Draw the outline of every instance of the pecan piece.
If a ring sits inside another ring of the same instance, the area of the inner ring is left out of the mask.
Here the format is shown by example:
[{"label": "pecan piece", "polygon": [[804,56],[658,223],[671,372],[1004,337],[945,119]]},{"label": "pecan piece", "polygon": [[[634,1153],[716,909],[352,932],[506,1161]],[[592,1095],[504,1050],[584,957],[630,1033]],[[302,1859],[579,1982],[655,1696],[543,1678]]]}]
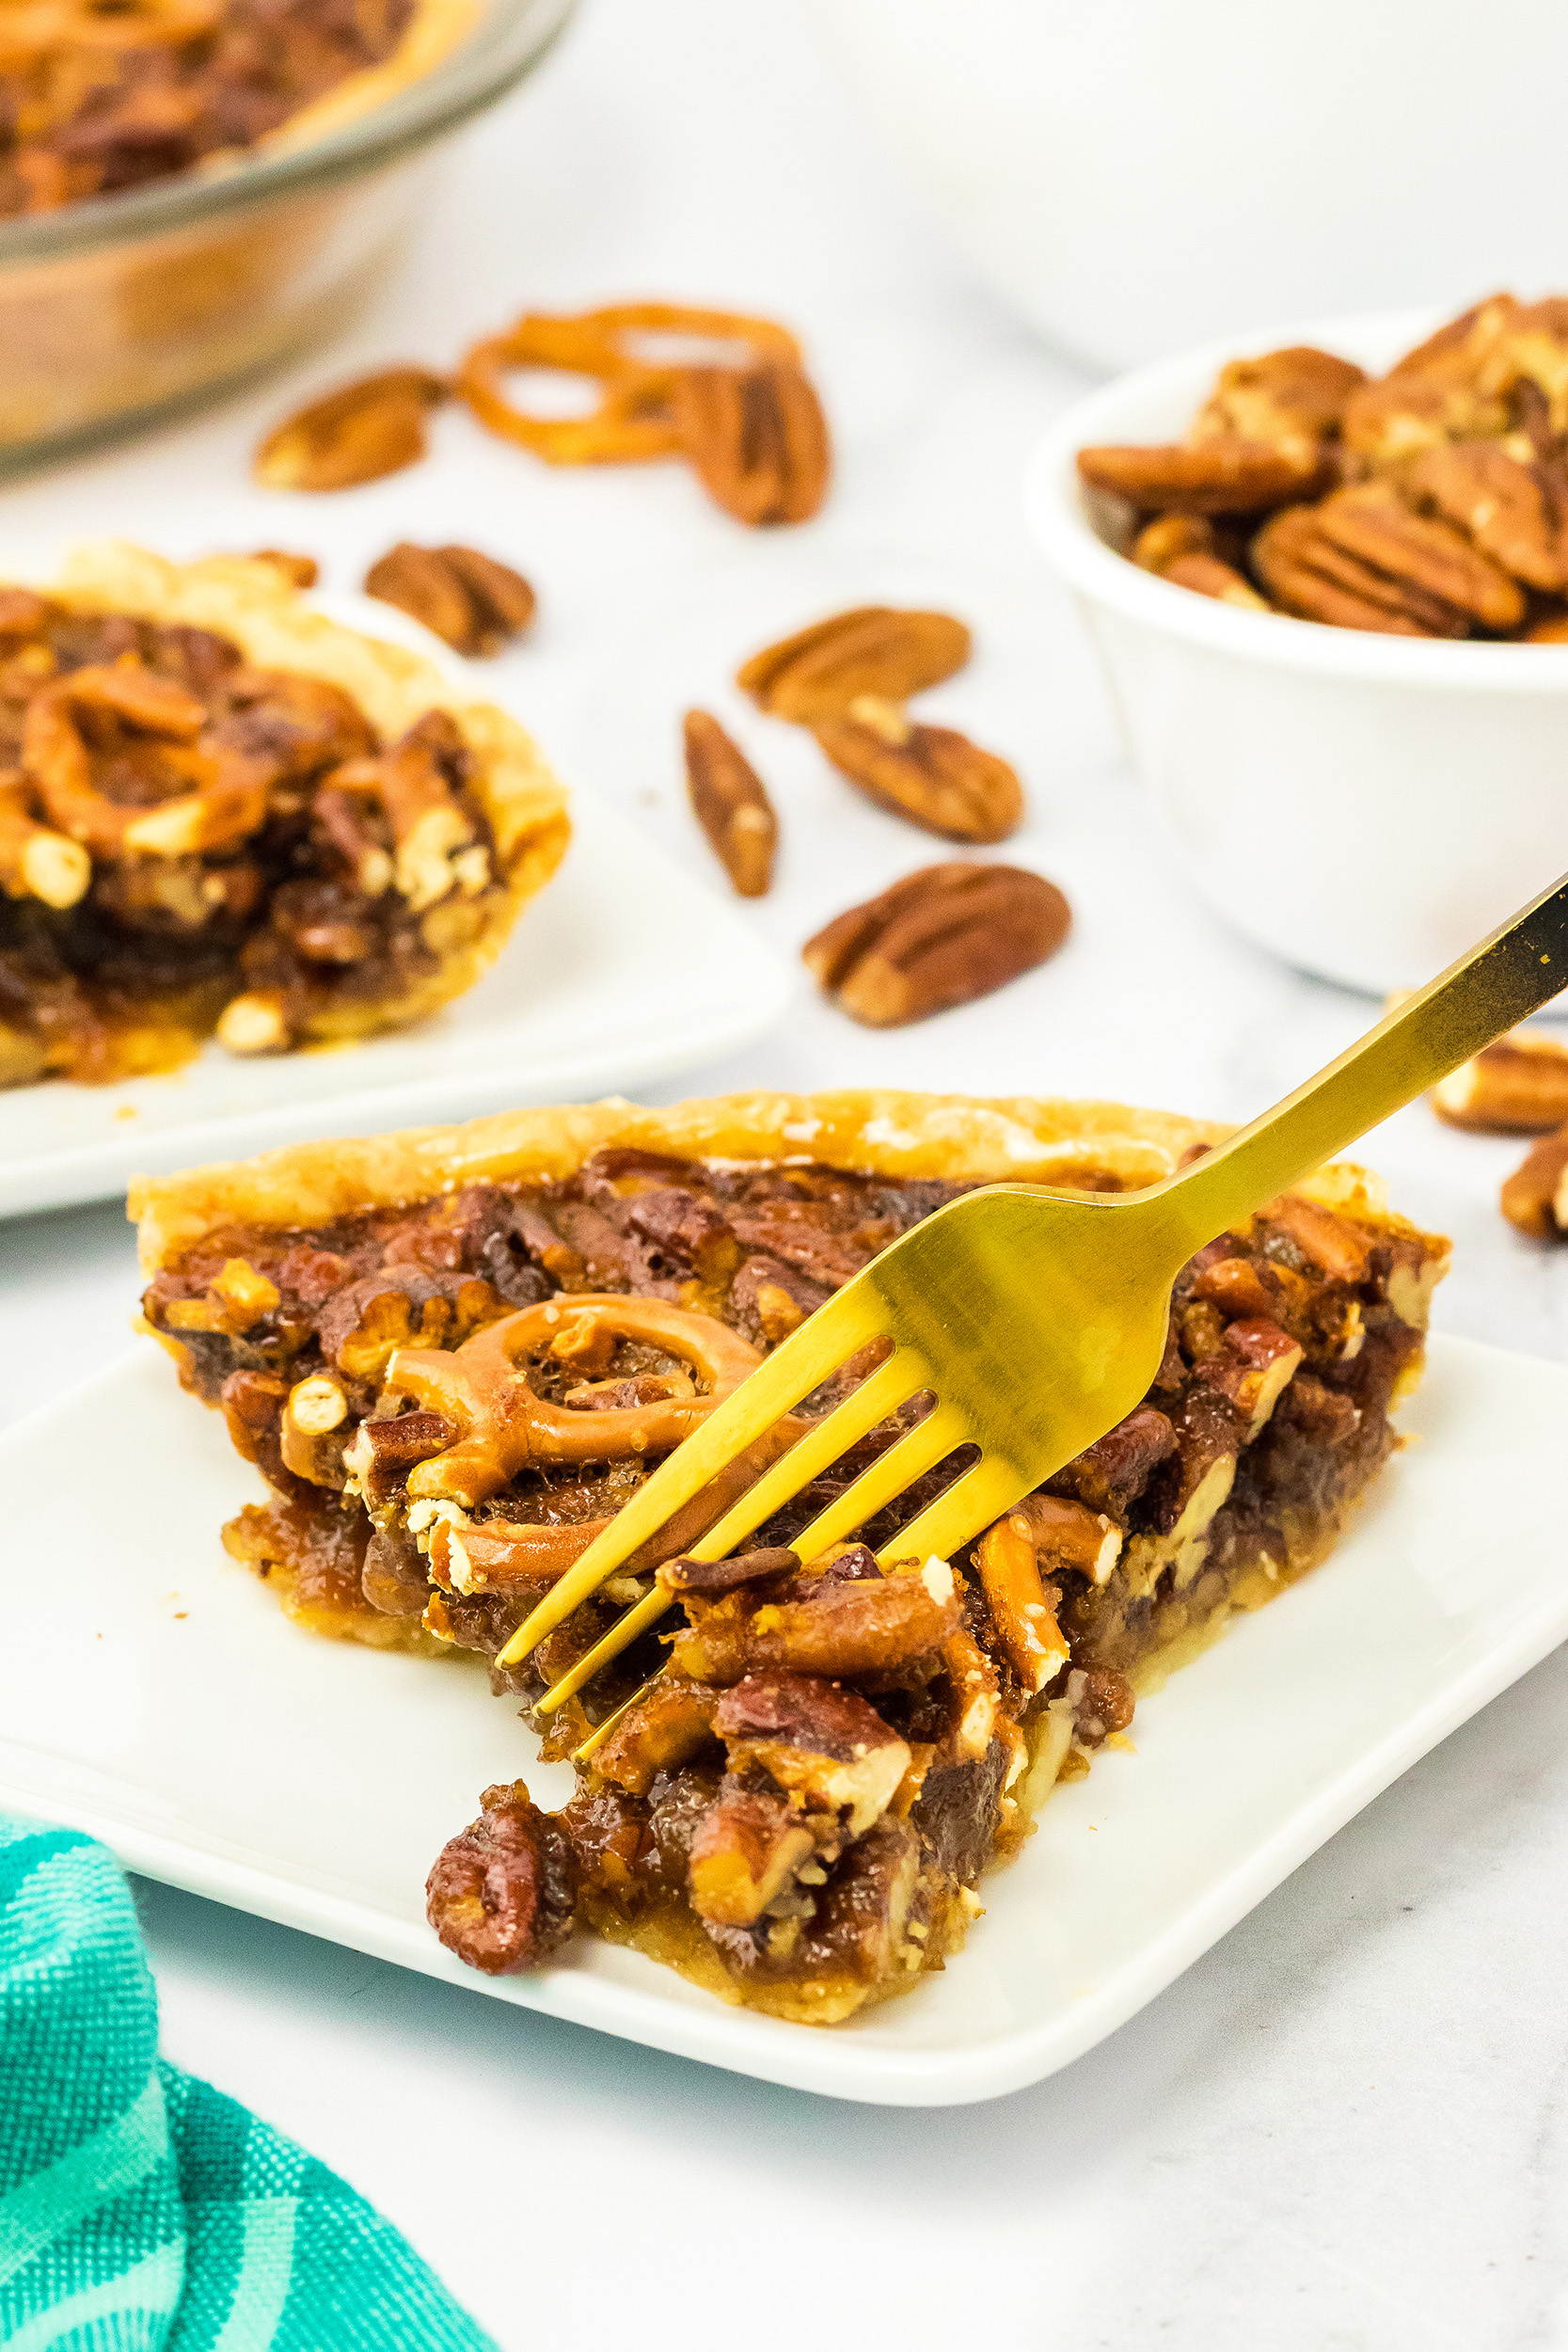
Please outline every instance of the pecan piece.
[{"label": "pecan piece", "polygon": [[864,1699],[835,1682],[786,1672],[748,1677],[725,1692],[713,1710],[712,1728],[727,1746],[732,1772],[747,1780],[759,1770],[810,1814],[838,1816],[849,1839],[860,1836],[885,1812],[911,1764],[911,1749]]},{"label": "pecan piece", "polygon": [[689,367],[677,372],[670,405],[670,417],[690,465],[716,502],[739,521],[752,526],[802,522],[818,511],[825,498],[832,468],[828,429],[817,396],[801,368],[786,360],[771,360],[749,367]]},{"label": "pecan piece", "polygon": [[1172,514],[1158,516],[1139,533],[1132,548],[1132,561],[1139,566],[1168,581],[1242,609],[1266,612],[1269,608],[1242,573],[1216,554],[1212,527],[1205,517]]},{"label": "pecan piece", "polygon": [[1568,1120],[1568,1048],[1554,1039],[1526,1031],[1515,1031],[1491,1044],[1435,1086],[1428,1096],[1433,1109],[1447,1124],[1477,1132],[1499,1134],[1532,1134],[1555,1129]]},{"label": "pecan piece", "polygon": [[248,560],[269,564],[283,574],[296,589],[307,590],[316,585],[320,576],[320,567],[317,560],[307,554],[268,548],[253,551]]},{"label": "pecan piece", "polygon": [[1259,513],[1308,496],[1322,484],[1317,463],[1307,466],[1264,443],[1228,435],[1193,443],[1148,446],[1108,445],[1085,448],[1077,453],[1078,469],[1089,486],[1117,495],[1142,511],[1171,511],[1197,515]]},{"label": "pecan piece", "polygon": [[1313,346],[1293,346],[1225,365],[1210,398],[1195,421],[1188,438],[1196,444],[1232,436],[1269,446],[1310,472],[1320,463],[1322,440],[1337,431],[1350,395],[1366,380],[1361,368]]},{"label": "pecan piece", "polygon": [[936,1651],[958,1625],[958,1612],[951,1570],[930,1562],[923,1571],[840,1582],[824,1577],[812,1586],[806,1598],[755,1604],[757,1595],[743,1588],[708,1604],[693,1594],[686,1598],[690,1629],[675,1637],[671,1655],[676,1671],[705,1683],[734,1685],[748,1676],[784,1669],[802,1675],[834,1677],[895,1673]]},{"label": "pecan piece", "polygon": [[1539,1142],[1502,1185],[1500,1199],[1501,1213],[1518,1231],[1534,1240],[1553,1239],[1568,1229],[1568,1126]]},{"label": "pecan piece", "polygon": [[340,489],[381,478],[419,460],[425,453],[425,414],[448,396],[444,379],[421,368],[404,366],[358,379],[308,405],[268,434],[258,448],[253,466],[254,478],[264,486],[316,492]]},{"label": "pecan piece", "polygon": [[727,1775],[717,1800],[697,1829],[689,1851],[689,1882],[691,1903],[699,1916],[720,1926],[751,1926],[786,1888],[800,1867],[816,1851],[816,1838],[784,1799],[764,1788],[752,1788]]},{"label": "pecan piece", "polygon": [[870,694],[896,704],[953,675],[969,660],[972,634],[963,623],[941,612],[873,607],[854,609],[818,623],[760,651],[740,667],[736,681],[765,710],[777,717],[807,724],[843,715],[859,697]]},{"label": "pecan piece", "polygon": [[869,1026],[897,1025],[974,1000],[1045,961],[1062,946],[1070,927],[1070,911],[1062,893],[1041,876],[1010,866],[956,862],[921,869],[864,904],[847,912],[818,932],[801,951],[809,971],[851,1017]]},{"label": "pecan piece", "polygon": [[1466,532],[1475,547],[1526,584],[1549,593],[1566,585],[1563,532],[1536,467],[1520,462],[1502,448],[1487,441],[1441,445],[1423,453],[1403,477],[1403,488],[1420,509],[1436,513]]},{"label": "pecan piece", "polygon": [[571,1935],[579,1871],[570,1841],[559,1826],[531,1804],[526,1785],[521,1781],[490,1787],[482,1793],[482,1816],[446,1844],[427,1880],[427,1917],[442,1942],[469,1965],[495,1976],[538,1964]]},{"label": "pecan piece", "polygon": [[1331,545],[1378,569],[1401,587],[1433,596],[1490,629],[1503,630],[1518,627],[1525,615],[1525,600],[1517,582],[1449,524],[1412,515],[1391,485],[1372,482],[1338,492],[1317,508],[1317,522]]},{"label": "pecan piece", "polygon": [[489,657],[528,628],[536,610],[535,593],[522,575],[478,550],[458,544],[427,548],[403,541],[372,565],[364,580],[364,593],[405,612],[463,655]]},{"label": "pecan piece", "polygon": [[777,818],[765,787],[732,739],[710,714],[697,709],[688,711],[684,723],[685,757],[689,790],[693,812],[739,895],[752,898],[766,895],[770,883],[778,834]]},{"label": "pecan piece", "polygon": [[1369,631],[1414,636],[1461,637],[1467,632],[1464,617],[1441,600],[1422,595],[1337,546],[1323,528],[1318,510],[1297,505],[1271,518],[1254,540],[1250,553],[1251,564],[1272,598],[1285,612],[1304,619]]},{"label": "pecan piece", "polygon": [[1000,842],[1015,830],[1023,814],[1023,796],[1017,774],[1008,764],[955,730],[910,722],[899,705],[877,696],[862,695],[841,718],[817,723],[812,730],[831,763],[874,803],[945,838],[978,844]]}]

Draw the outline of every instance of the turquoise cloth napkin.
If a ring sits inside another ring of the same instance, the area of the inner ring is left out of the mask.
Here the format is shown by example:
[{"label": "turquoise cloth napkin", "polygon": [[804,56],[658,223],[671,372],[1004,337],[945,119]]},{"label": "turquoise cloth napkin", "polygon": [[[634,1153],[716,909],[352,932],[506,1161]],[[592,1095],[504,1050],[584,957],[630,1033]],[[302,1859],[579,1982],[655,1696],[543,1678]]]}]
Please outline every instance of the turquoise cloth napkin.
[{"label": "turquoise cloth napkin", "polygon": [[235,2102],[158,2059],[156,2000],[126,1882],[107,1850],[80,1833],[0,1816],[0,2344],[8,2352],[497,2352],[396,2231],[341,2179]]}]

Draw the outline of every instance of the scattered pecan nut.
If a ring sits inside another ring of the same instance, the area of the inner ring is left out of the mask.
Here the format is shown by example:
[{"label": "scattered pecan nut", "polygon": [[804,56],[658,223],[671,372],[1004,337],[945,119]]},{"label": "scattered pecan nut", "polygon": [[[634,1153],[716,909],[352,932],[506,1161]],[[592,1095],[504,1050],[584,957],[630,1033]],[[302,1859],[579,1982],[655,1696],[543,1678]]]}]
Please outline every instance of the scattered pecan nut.
[{"label": "scattered pecan nut", "polygon": [[1023,792],[1015,771],[996,755],[987,752],[958,731],[911,722],[897,704],[867,693],[857,698],[845,716],[818,723],[812,730],[831,763],[873,802],[942,837],[979,845],[999,842],[1015,830],[1023,814]]},{"label": "scattered pecan nut", "polygon": [[1061,892],[1040,875],[1006,866],[956,862],[918,870],[865,904],[851,909],[816,933],[801,953],[813,976],[851,1017],[869,1026],[898,1025],[974,1000],[1045,961],[1063,945],[1070,926],[1070,911]]},{"label": "scattered pecan nut", "polygon": [[419,460],[426,453],[425,427],[428,411],[446,398],[449,387],[440,376],[420,368],[404,366],[358,379],[307,405],[267,435],[257,451],[253,467],[255,479],[264,486],[315,492],[337,490],[379,479]]},{"label": "scattered pecan nut", "polygon": [[1568,1126],[1537,1142],[1519,1168],[1502,1184],[1500,1199],[1501,1213],[1519,1232],[1535,1240],[1552,1239],[1568,1230]]},{"label": "scattered pecan nut", "polygon": [[782,361],[745,368],[694,367],[678,371],[669,414],[689,464],[717,503],[742,523],[754,526],[802,522],[817,512],[826,497],[831,472],[831,448],[826,421],[815,389],[800,366]]},{"label": "scattered pecan nut", "polygon": [[770,883],[778,835],[777,818],[765,786],[726,732],[709,713],[695,709],[687,712],[684,723],[685,762],[692,810],[739,896],[765,896]]},{"label": "scattered pecan nut", "polygon": [[536,608],[535,593],[522,575],[478,550],[458,544],[427,548],[403,541],[372,565],[364,580],[365,593],[409,613],[460,653],[471,656],[490,657],[530,626]]},{"label": "scattered pecan nut", "polygon": [[1528,1031],[1514,1031],[1481,1051],[1433,1089],[1429,1098],[1435,1112],[1448,1124],[1473,1131],[1498,1134],[1541,1134],[1568,1122],[1568,1048],[1554,1039]]},{"label": "scattered pecan nut", "polygon": [[969,660],[972,634],[963,623],[942,612],[867,606],[832,616],[760,651],[740,667],[736,681],[766,712],[805,725],[844,715],[857,699],[869,694],[896,704],[957,673]]}]

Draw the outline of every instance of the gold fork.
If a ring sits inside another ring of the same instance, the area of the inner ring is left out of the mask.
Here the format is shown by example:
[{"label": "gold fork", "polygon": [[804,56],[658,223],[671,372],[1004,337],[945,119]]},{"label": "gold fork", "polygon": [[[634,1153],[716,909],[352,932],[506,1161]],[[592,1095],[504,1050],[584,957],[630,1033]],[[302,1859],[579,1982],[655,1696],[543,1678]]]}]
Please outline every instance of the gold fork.
[{"label": "gold fork", "polygon": [[[849,1534],[960,1446],[978,1447],[978,1457],[882,1549],[881,1560],[950,1556],[1132,1410],[1146,1393],[1164,1356],[1172,1282],[1191,1255],[1457,1067],[1568,984],[1568,881],[1565,877],[1272,1110],[1176,1175],[1142,1192],[1073,1198],[998,1184],[958,1198],[895,1241],[784,1342],[653,1474],[516,1630],[497,1662],[515,1666],[736,1457],[868,1343],[879,1343],[885,1358],[838,1406],[814,1423],[690,1549],[703,1562],[722,1559],[858,1440],[911,1399],[932,1391],[935,1405],[792,1540],[803,1559]],[[535,1704],[552,1713],[672,1605],[673,1596],[657,1586]],[[607,1722],[577,1753],[590,1755],[611,1726]]]}]

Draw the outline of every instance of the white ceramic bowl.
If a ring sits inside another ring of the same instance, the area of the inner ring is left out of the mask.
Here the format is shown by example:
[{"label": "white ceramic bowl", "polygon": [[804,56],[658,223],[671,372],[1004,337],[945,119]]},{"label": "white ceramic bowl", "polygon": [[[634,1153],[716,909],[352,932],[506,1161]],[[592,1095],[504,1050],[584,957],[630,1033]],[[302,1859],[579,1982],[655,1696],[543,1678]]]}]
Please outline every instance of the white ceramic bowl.
[{"label": "white ceramic bowl", "polygon": [[826,40],[854,87],[857,112],[911,173],[974,270],[1053,342],[1111,370],[1273,316],[1335,312],[1416,301],[1458,308],[1497,286],[1562,283],[1568,260],[1561,204],[1561,92],[1568,76],[1568,12],[1559,0],[1315,0],[1310,9],[1247,0],[815,0]]},{"label": "white ceramic bowl", "polygon": [[1311,342],[1379,371],[1438,322],[1426,310],[1300,324],[1231,340],[1136,371],[1075,405],[1048,434],[1030,469],[1028,499],[1036,536],[1073,592],[1106,668],[1123,732],[1171,849],[1207,902],[1240,931],[1306,971],[1377,993],[1426,979],[1568,868],[1568,647],[1418,640],[1370,634],[1227,607],[1143,572],[1099,534],[1073,462],[1083,445],[1178,439],[1227,358]]}]

